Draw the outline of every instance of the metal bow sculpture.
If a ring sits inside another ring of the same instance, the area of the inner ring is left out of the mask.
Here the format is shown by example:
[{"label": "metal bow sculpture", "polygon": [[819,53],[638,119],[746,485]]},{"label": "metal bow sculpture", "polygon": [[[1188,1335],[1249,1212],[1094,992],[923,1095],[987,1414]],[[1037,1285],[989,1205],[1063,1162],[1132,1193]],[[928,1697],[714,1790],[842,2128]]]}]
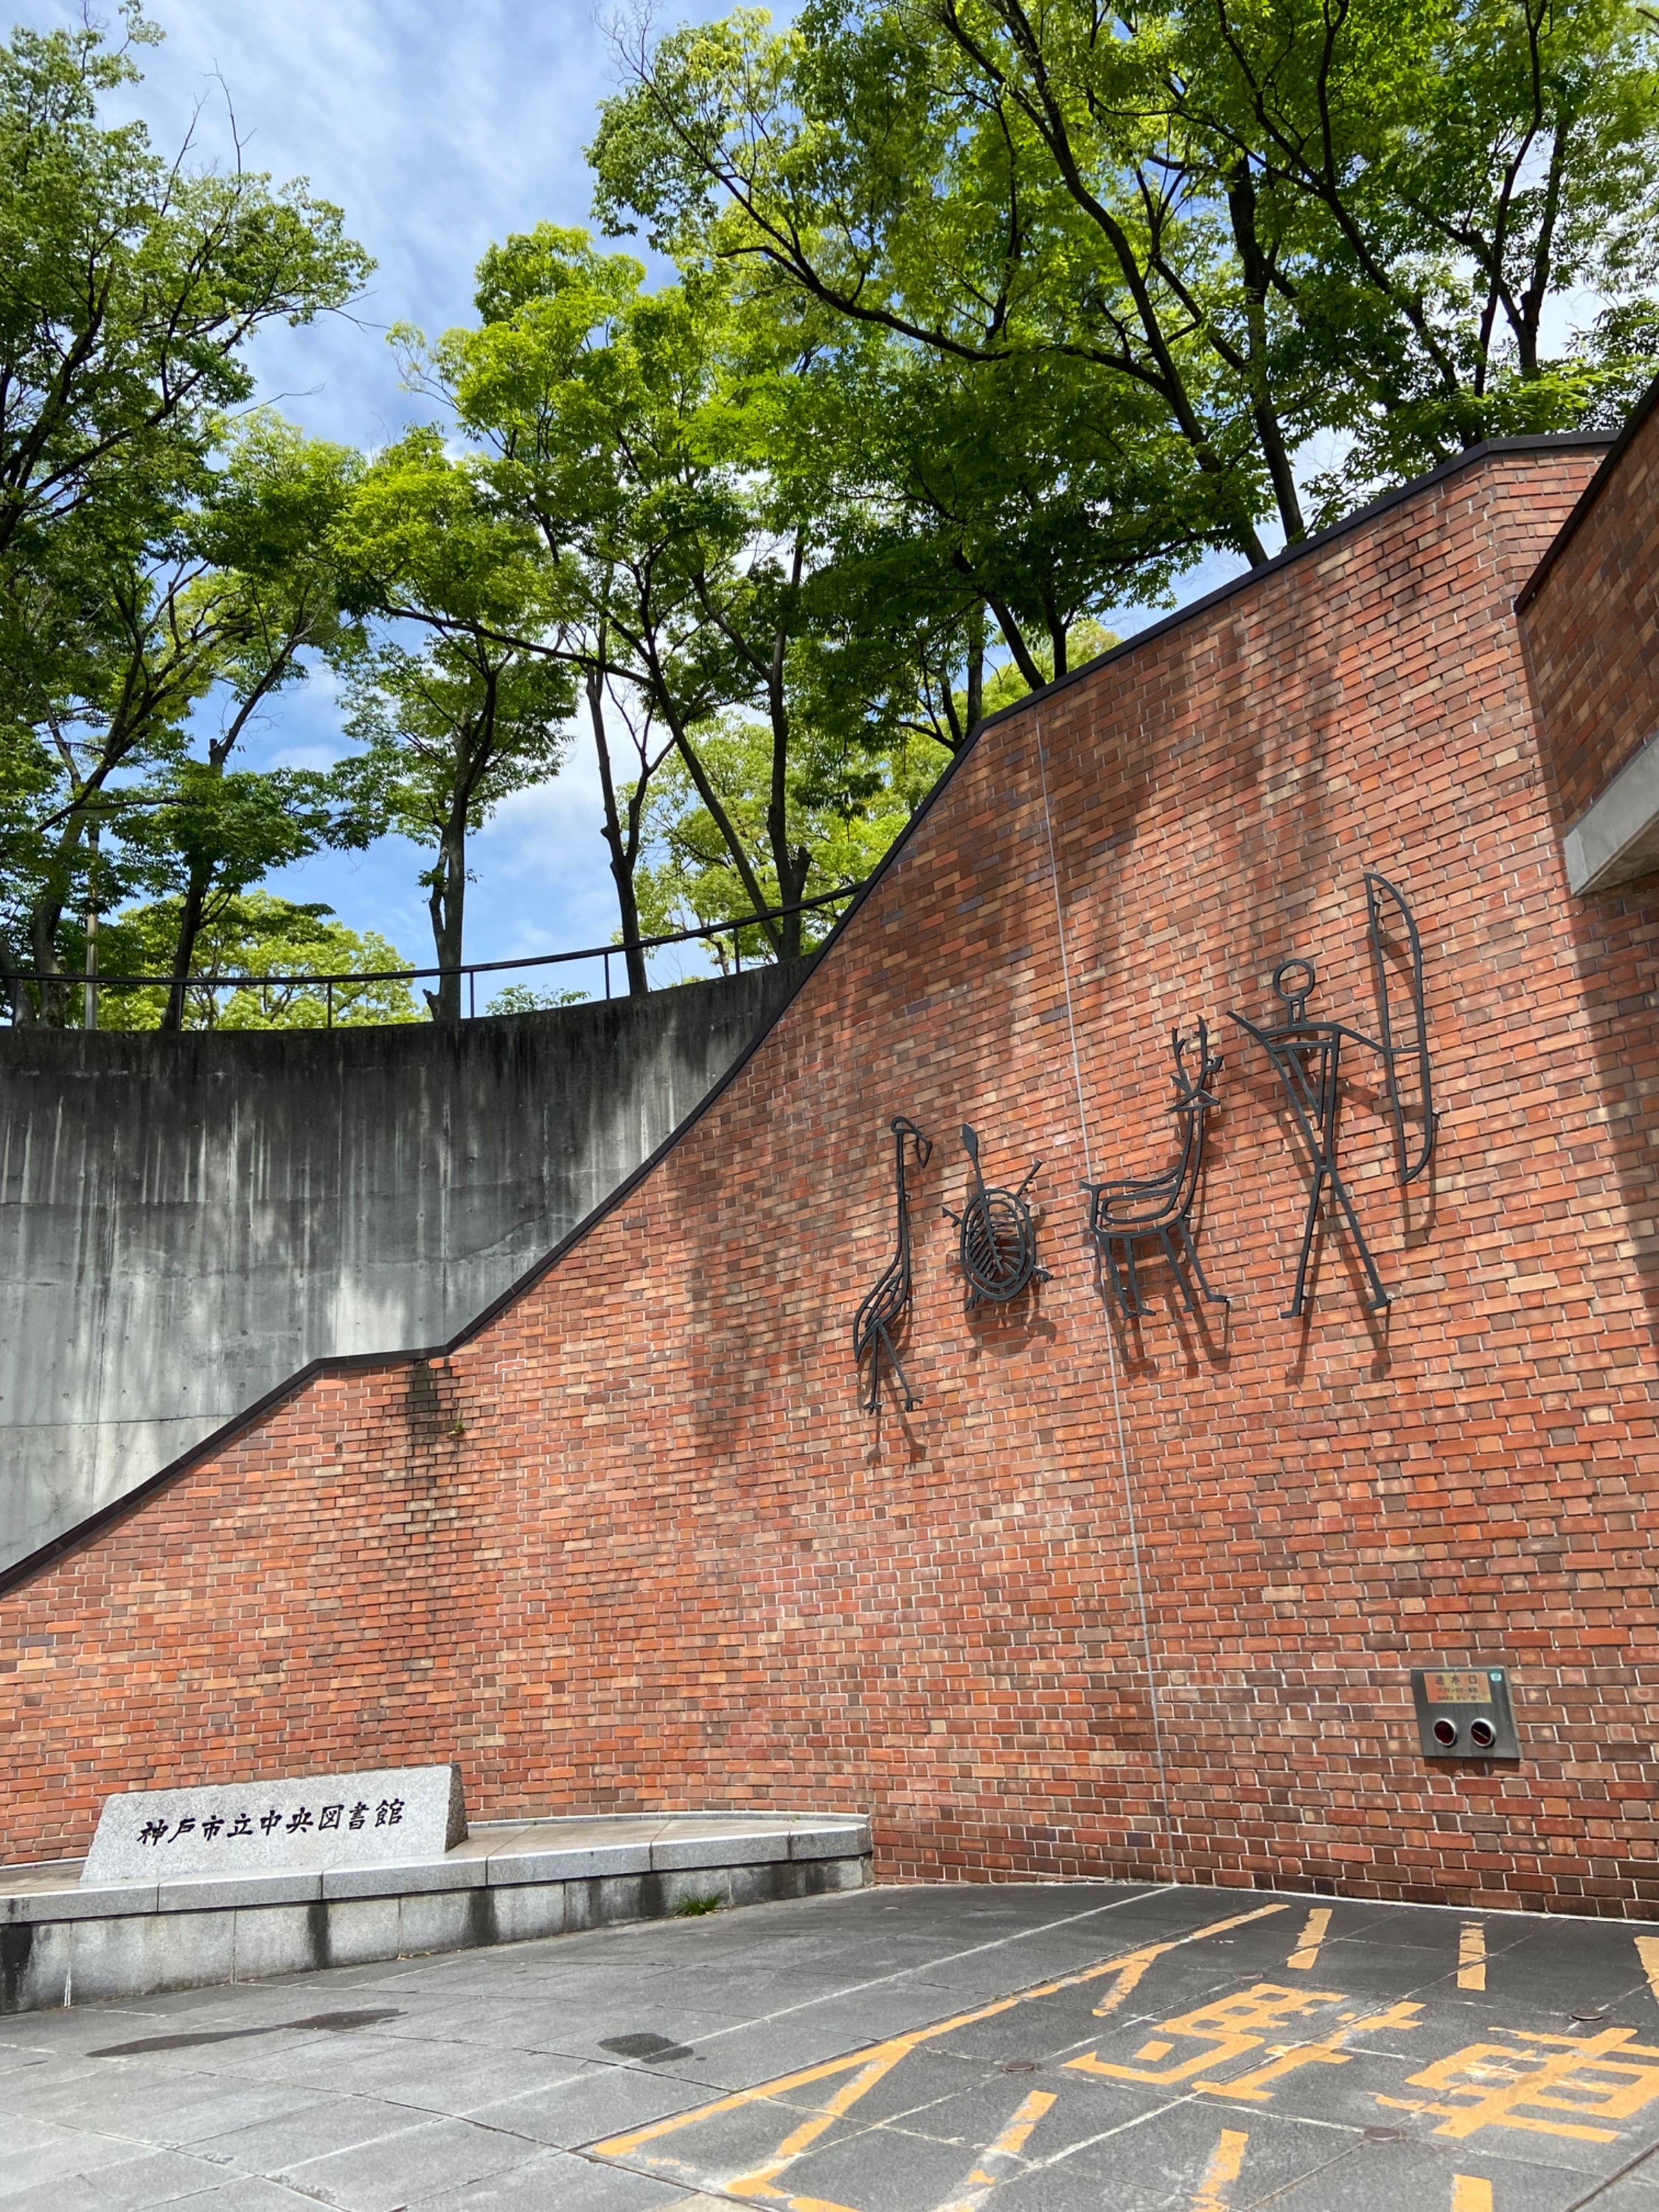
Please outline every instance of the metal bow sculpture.
[{"label": "metal bow sculpture", "polygon": [[869,1361],[868,1387],[860,1392],[860,1410],[873,1412],[878,1408],[883,1353],[903,1392],[903,1407],[908,1413],[920,1402],[908,1383],[895,1346],[912,1298],[911,1255],[907,1181],[907,1146],[912,1148],[918,1168],[926,1166],[931,1154],[931,1141],[905,1116],[896,1116],[889,1126],[895,1139],[896,1238],[895,1255],[859,1308],[854,1325],[855,1364],[862,1375],[865,1361]]},{"label": "metal bow sculpture", "polygon": [[[1261,1045],[1280,1081],[1311,1176],[1293,1297],[1285,1318],[1303,1314],[1314,1234],[1323,1200],[1346,1230],[1370,1288],[1370,1310],[1376,1312],[1391,1303],[1363,1233],[1351,1194],[1339,1170],[1340,1054],[1345,1041],[1377,1054],[1382,1060],[1386,1109],[1392,1127],[1398,1180],[1403,1189],[1423,1173],[1433,1154],[1438,1119],[1433,1107],[1420,938],[1403,895],[1382,876],[1369,871],[1364,877],[1369,949],[1379,1035],[1373,1036],[1339,1022],[1309,1018],[1305,1007],[1318,980],[1312,963],[1297,957],[1281,963],[1273,974],[1273,988],[1285,1005],[1285,1018],[1272,1027],[1261,1027],[1233,1011],[1229,1017]],[[1390,911],[1403,927],[1412,1019],[1406,1041],[1398,1039],[1390,1004],[1387,929]],[[1413,1070],[1421,1134],[1414,1140],[1407,1129],[1401,1070]]]},{"label": "metal bow sculpture", "polygon": [[1207,1025],[1200,1019],[1197,1027],[1197,1073],[1187,1065],[1188,1042],[1177,1029],[1170,1033],[1176,1095],[1170,1109],[1183,1125],[1180,1151],[1173,1165],[1158,1176],[1084,1183],[1091,1198],[1088,1232],[1102,1257],[1107,1289],[1126,1317],[1140,1317],[1148,1311],[1141,1296],[1134,1249],[1137,1243],[1152,1242],[1161,1248],[1188,1307],[1196,1319],[1198,1310],[1187,1274],[1177,1260],[1177,1243],[1205,1299],[1227,1306],[1231,1300],[1208,1285],[1198,1256],[1189,1218],[1202,1180],[1206,1116],[1218,1103],[1209,1086],[1224,1065],[1220,1055],[1211,1050]]},{"label": "metal bow sculpture", "polygon": [[961,1215],[942,1209],[959,1227],[958,1260],[967,1288],[966,1310],[970,1313],[980,1302],[1001,1304],[1012,1301],[1033,1281],[1048,1281],[1050,1274],[1037,1264],[1035,1219],[1024,1195],[1042,1163],[1036,1160],[1016,1191],[987,1186],[982,1174],[976,1132],[965,1123],[961,1129],[962,1142],[972,1165],[974,1182]]}]

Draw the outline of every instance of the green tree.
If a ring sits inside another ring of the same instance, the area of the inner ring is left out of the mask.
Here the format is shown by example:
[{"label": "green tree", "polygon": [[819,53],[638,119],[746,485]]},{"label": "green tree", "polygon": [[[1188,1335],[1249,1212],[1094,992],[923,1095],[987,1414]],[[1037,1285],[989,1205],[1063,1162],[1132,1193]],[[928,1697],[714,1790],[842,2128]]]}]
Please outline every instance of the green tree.
[{"label": "green tree", "polygon": [[[832,741],[814,743],[812,734],[799,729],[786,793],[785,841],[806,863],[794,896],[809,899],[863,881],[874,869],[935,781],[944,757],[931,738],[900,738],[878,755],[864,744],[850,757]],[[741,915],[747,902],[726,842],[678,757],[668,763],[652,787],[645,817],[647,861],[640,872],[640,909],[647,933],[661,934]],[[697,735],[702,772],[720,793],[726,818],[744,839],[752,872],[769,904],[781,903],[773,864],[775,748],[772,729],[766,724],[731,714]],[[798,930],[781,955],[775,933],[757,923],[708,944],[711,955],[724,971],[735,951],[746,963],[795,957],[823,940],[838,915],[827,907],[797,918]]]},{"label": "green tree", "polygon": [[497,993],[485,1006],[486,1014],[495,1016],[553,1010],[586,1001],[589,994],[584,991],[571,989],[544,991],[526,985],[508,985]]},{"label": "green tree", "polygon": [[[258,890],[215,901],[198,929],[196,975],[185,991],[181,1026],[185,1029],[310,1029],[404,1023],[422,1019],[406,981],[325,984],[325,978],[396,969],[407,965],[396,948],[373,933],[356,933],[337,921],[328,905],[296,903]],[[104,925],[102,957],[110,975],[167,975],[179,927],[179,900],[175,897],[125,908]],[[167,1022],[170,993],[166,986],[120,988],[106,983],[98,989],[100,1026],[124,1030],[157,1030]],[[217,980],[224,977],[251,979],[234,988]]]},{"label": "green tree", "polygon": [[[337,647],[348,635],[325,542],[357,469],[356,457],[259,414],[231,431],[203,500],[176,515],[160,545],[106,544],[100,566],[82,568],[88,601],[76,670],[55,655],[59,696],[42,690],[32,740],[52,771],[4,792],[9,886],[39,976],[60,973],[59,937],[67,905],[78,886],[86,902],[133,889],[180,892],[180,935],[170,966],[180,977],[189,972],[194,935],[215,890],[242,890],[266,869],[352,833],[351,825],[329,813],[316,781],[290,773],[264,779],[243,771],[221,790],[233,752],[266,702],[305,675],[305,653]],[[62,1018],[67,986],[46,984],[24,1003]],[[176,997],[167,1026],[181,1018]]]},{"label": "green tree", "polygon": [[[191,535],[210,562],[220,617],[214,695],[219,705],[217,727],[207,730],[202,757],[168,761],[159,790],[147,791],[144,845],[180,876],[180,928],[173,963],[175,976],[190,973],[197,934],[213,896],[243,892],[276,867],[304,857],[322,844],[362,842],[358,825],[329,805],[325,780],[301,771],[231,772],[228,764],[254,720],[273,696],[307,677],[307,656],[338,655],[362,634],[344,612],[330,542],[362,467],[352,450],[313,439],[263,411],[241,423]],[[176,988],[163,1028],[178,1028],[182,1021],[182,983]]]},{"label": "green tree", "polygon": [[[415,647],[390,633],[340,655],[348,685],[348,731],[364,748],[336,773],[363,835],[394,829],[431,851],[426,885],[437,965],[457,971],[463,957],[468,840],[506,798],[554,776],[568,750],[564,723],[575,702],[571,673],[540,640],[551,618],[544,562],[527,526],[501,508],[485,472],[472,459],[452,459],[435,430],[413,429],[365,471],[332,541],[358,592],[386,619],[421,636]],[[427,997],[437,1019],[460,1018],[461,977],[449,971]]]},{"label": "green tree", "polygon": [[[1206,540],[1262,561],[1264,516],[1292,541],[1380,482],[1414,472],[1495,431],[1558,428],[1628,386],[1643,355],[1617,317],[1549,357],[1547,318],[1577,288],[1598,291],[1613,309],[1644,301],[1654,274],[1659,135],[1652,13],[1626,0],[1173,0],[1104,13],[1081,0],[1033,9],[1025,0],[812,0],[785,33],[752,10],[635,46],[629,88],[606,105],[592,155],[606,226],[646,231],[686,266],[733,265],[757,294],[798,295],[964,370],[1029,362],[1079,380],[1100,422],[1127,446],[1149,435],[1158,465],[1137,472],[1172,544],[1198,520]],[[1318,431],[1346,442],[1347,457],[1304,514],[1297,457]]]},{"label": "green tree", "polygon": [[[412,331],[402,334],[415,378],[453,404],[461,425],[494,456],[492,479],[505,505],[533,525],[555,571],[566,657],[581,673],[599,758],[611,868],[617,893],[630,991],[647,989],[633,878],[640,857],[641,793],[670,747],[695,781],[718,827],[724,811],[696,757],[692,730],[722,703],[723,647],[710,622],[703,588],[711,570],[730,567],[744,544],[744,514],[729,472],[699,440],[715,373],[708,326],[681,290],[645,294],[642,267],[629,257],[596,254],[584,233],[544,224],[489,251],[478,269],[479,327],[451,331],[428,349]],[[618,686],[638,702],[623,715],[635,752],[636,775],[619,775],[611,744]],[[727,824],[727,844],[752,908],[764,903],[740,840]]]},{"label": "green tree", "polygon": [[55,978],[65,915],[114,860],[90,859],[134,802],[125,788],[157,758],[178,756],[191,714],[253,642],[196,528],[220,494],[228,410],[246,400],[253,386],[241,353],[252,334],[270,320],[304,321],[349,299],[372,264],[343,234],[338,211],[298,185],[277,190],[254,173],[194,170],[155,154],[143,125],[102,125],[100,100],[137,75],[133,54],[157,34],[131,7],[118,47],[94,26],[45,35],[21,30],[0,51],[0,966],[15,1019],[63,1018],[64,987],[23,988],[23,968]]},{"label": "green tree", "polygon": [[[415,378],[453,403],[462,426],[494,456],[490,477],[504,503],[534,523],[555,568],[562,652],[582,671],[595,739],[631,990],[647,988],[637,885],[650,789],[668,766],[721,848],[730,896],[755,915],[799,904],[816,860],[795,831],[805,819],[791,799],[798,762],[866,750],[875,763],[914,719],[926,676],[916,653],[924,637],[946,665],[950,627],[963,645],[981,611],[969,583],[952,574],[945,608],[902,597],[866,558],[866,584],[835,565],[873,502],[893,503],[890,485],[872,481],[856,403],[834,319],[797,313],[780,323],[717,276],[647,294],[636,261],[596,253],[584,234],[544,226],[491,251],[479,269],[479,327],[450,332],[432,349],[404,333]],[[704,735],[738,726],[769,732],[763,841],[728,811],[724,787],[704,757]],[[776,957],[800,950],[805,924],[791,913],[757,924]],[[612,748],[617,719],[631,739],[636,773],[619,775]]]}]

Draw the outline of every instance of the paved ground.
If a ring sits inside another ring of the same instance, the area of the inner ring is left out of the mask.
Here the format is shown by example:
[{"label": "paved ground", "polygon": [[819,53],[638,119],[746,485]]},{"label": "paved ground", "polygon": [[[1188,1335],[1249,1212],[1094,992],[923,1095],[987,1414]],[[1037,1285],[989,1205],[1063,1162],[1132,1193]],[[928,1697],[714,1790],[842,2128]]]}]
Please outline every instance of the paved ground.
[{"label": "paved ground", "polygon": [[184,2203],[194,2212],[295,2212],[322,2203],[359,2212],[718,2212],[736,2203],[822,2212],[1659,2212],[1659,1929],[1210,1892],[1073,1886],[884,1889],[414,1962],[0,2021],[0,2212],[118,2212]]}]

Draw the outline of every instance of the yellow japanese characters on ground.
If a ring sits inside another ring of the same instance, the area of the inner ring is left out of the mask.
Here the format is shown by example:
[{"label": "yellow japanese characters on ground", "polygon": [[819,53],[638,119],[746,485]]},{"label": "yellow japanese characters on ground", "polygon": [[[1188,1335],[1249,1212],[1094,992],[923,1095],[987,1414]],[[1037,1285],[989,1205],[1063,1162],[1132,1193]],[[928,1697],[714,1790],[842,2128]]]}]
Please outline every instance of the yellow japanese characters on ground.
[{"label": "yellow japanese characters on ground", "polygon": [[[1196,2091],[1261,2103],[1270,2100],[1273,2084],[1305,2065],[1344,2065],[1352,2055],[1341,2047],[1347,2039],[1362,2033],[1415,2027],[1422,2008],[1418,2003],[1399,2002],[1380,2012],[1334,2010],[1346,2001],[1341,1992],[1308,1990],[1262,1982],[1167,2020],[1134,2055],[1137,2064],[1112,2063],[1091,2052],[1067,2062],[1069,2068],[1117,2080],[1160,2085],[1189,2085]],[[1204,2078],[1239,2058],[1263,2051],[1267,2061],[1223,2080]],[[1196,2053],[1179,2054],[1178,2045],[1195,2039],[1201,2046]],[[1307,2033],[1297,2033],[1298,2024],[1322,2014]],[[1154,2063],[1172,2056],[1173,2065]]]},{"label": "yellow japanese characters on ground", "polygon": [[[985,2022],[1057,2002],[1087,2008],[1095,2047],[1079,2051],[1060,2021],[1036,2032],[1057,2069],[1053,2088],[1032,2087],[1011,2113],[988,2078],[983,2137],[904,2133],[908,2155],[927,2143],[941,2170],[927,2185],[934,2212],[980,2212],[1006,2181],[1058,2165],[1101,2138],[1102,2106],[1085,2088],[1088,2078],[1168,2093],[1152,2101],[1174,2110],[1195,2096],[1220,2098],[1237,2109],[1191,2184],[1190,2212],[1227,2212],[1249,2160],[1251,2136],[1242,2107],[1268,2106],[1295,2075],[1279,2107],[1299,2117],[1320,2102],[1315,2068],[1342,2068],[1361,2057],[1402,2094],[1382,2094],[1370,2081],[1348,2076],[1348,2118],[1363,2081],[1363,2103],[1419,2114],[1436,2136],[1462,2141],[1491,2129],[1516,2130],[1595,2144],[1618,2143],[1625,2124],[1659,2099],[1659,2046],[1640,2043],[1637,2027],[1589,2022],[1580,2036],[1500,2028],[1439,2058],[1423,2051],[1425,2002],[1371,2000],[1309,1986],[1328,1944],[1332,1908],[1312,1907],[1279,1954],[1302,1985],[1255,1979],[1159,2020],[1130,2027],[1123,2015],[1169,1954],[1275,1917],[1290,1908],[1278,1900],[1153,1942],[659,2119],[591,2147],[591,2156],[638,2166],[781,2212],[851,2212],[817,2193],[806,2176],[848,2171],[814,2161],[887,2124],[865,2101],[911,2069],[920,2052]],[[1456,1930],[1455,1965],[1445,1959],[1460,1991],[1485,1992],[1489,1965],[1484,1923],[1470,1920]],[[1494,2193],[1488,2178],[1449,2170],[1451,2212],[1493,2212]],[[1659,1937],[1637,1938],[1653,1996],[1659,1998]],[[894,2099],[902,2118],[917,2092],[902,2087]],[[732,2133],[721,2125],[746,2112],[750,2121]]]},{"label": "yellow japanese characters on ground", "polygon": [[1449,2102],[1379,2098],[1379,2104],[1445,2116],[1436,2134],[1462,2140],[1487,2127],[1501,2127],[1602,2143],[1618,2141],[1619,2129],[1584,2123],[1588,2120],[1627,2120],[1659,2096],[1659,2049],[1636,2042],[1637,2028],[1614,2026],[1584,2039],[1504,2029],[1510,2041],[1474,2043],[1408,2077],[1409,2086],[1443,2091]]}]

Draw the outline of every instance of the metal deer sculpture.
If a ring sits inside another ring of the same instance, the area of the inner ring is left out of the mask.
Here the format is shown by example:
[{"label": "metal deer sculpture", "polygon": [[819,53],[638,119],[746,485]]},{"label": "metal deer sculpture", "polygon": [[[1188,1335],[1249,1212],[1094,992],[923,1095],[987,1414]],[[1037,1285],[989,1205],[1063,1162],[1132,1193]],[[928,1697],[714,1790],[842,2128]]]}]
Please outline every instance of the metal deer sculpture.
[{"label": "metal deer sculpture", "polygon": [[[1230,1017],[1261,1047],[1279,1079],[1309,1169],[1310,1180],[1294,1291],[1285,1318],[1298,1317],[1304,1310],[1314,1235],[1323,1203],[1346,1231],[1370,1285],[1370,1310],[1377,1311],[1391,1303],[1364,1237],[1351,1194],[1340,1172],[1341,1050],[1345,1042],[1379,1054],[1382,1063],[1385,1108],[1392,1127],[1398,1180],[1403,1189],[1425,1171],[1434,1152],[1438,1117],[1433,1107],[1420,938],[1404,896],[1383,877],[1369,871],[1364,877],[1368,943],[1379,1034],[1376,1037],[1337,1021],[1310,1018],[1305,1009],[1318,981],[1312,963],[1297,957],[1279,963],[1271,981],[1286,1011],[1279,1024],[1265,1028],[1233,1012]],[[1405,1039],[1398,1036],[1390,1001],[1388,923],[1392,914],[1403,931],[1412,1018]],[[1409,1131],[1401,1070],[1414,1071],[1419,1133]]]},{"label": "metal deer sculpture", "polygon": [[860,1409],[872,1413],[878,1407],[883,1353],[903,1393],[903,1410],[913,1411],[919,1402],[906,1378],[895,1346],[912,1298],[911,1256],[907,1182],[907,1147],[912,1148],[918,1168],[925,1167],[931,1154],[931,1141],[905,1116],[897,1116],[889,1124],[895,1140],[896,1245],[894,1257],[858,1310],[854,1324],[854,1362],[861,1374],[866,1360],[870,1363],[867,1392],[860,1391]]},{"label": "metal deer sculpture", "polygon": [[1024,1194],[1042,1164],[1036,1160],[1016,1191],[987,1186],[982,1173],[976,1132],[964,1123],[960,1134],[973,1170],[974,1183],[960,1216],[945,1208],[945,1214],[959,1225],[958,1258],[967,1291],[966,1308],[970,1313],[979,1303],[1008,1304],[1032,1282],[1050,1280],[1048,1272],[1037,1264],[1034,1215]]},{"label": "metal deer sculpture", "polygon": [[1188,1066],[1188,1042],[1177,1029],[1170,1033],[1176,1095],[1170,1109],[1182,1124],[1181,1146],[1176,1162],[1160,1176],[1084,1183],[1091,1198],[1088,1232],[1101,1255],[1108,1291],[1126,1317],[1140,1317],[1148,1311],[1141,1296],[1135,1251],[1136,1244],[1152,1243],[1161,1248],[1188,1307],[1196,1319],[1199,1309],[1177,1254],[1177,1244],[1204,1298],[1225,1306],[1231,1301],[1209,1285],[1200,1261],[1190,1221],[1203,1174],[1206,1116],[1218,1103],[1210,1087],[1224,1065],[1220,1055],[1212,1051],[1206,1024],[1200,1020],[1196,1027],[1197,1070]]}]

